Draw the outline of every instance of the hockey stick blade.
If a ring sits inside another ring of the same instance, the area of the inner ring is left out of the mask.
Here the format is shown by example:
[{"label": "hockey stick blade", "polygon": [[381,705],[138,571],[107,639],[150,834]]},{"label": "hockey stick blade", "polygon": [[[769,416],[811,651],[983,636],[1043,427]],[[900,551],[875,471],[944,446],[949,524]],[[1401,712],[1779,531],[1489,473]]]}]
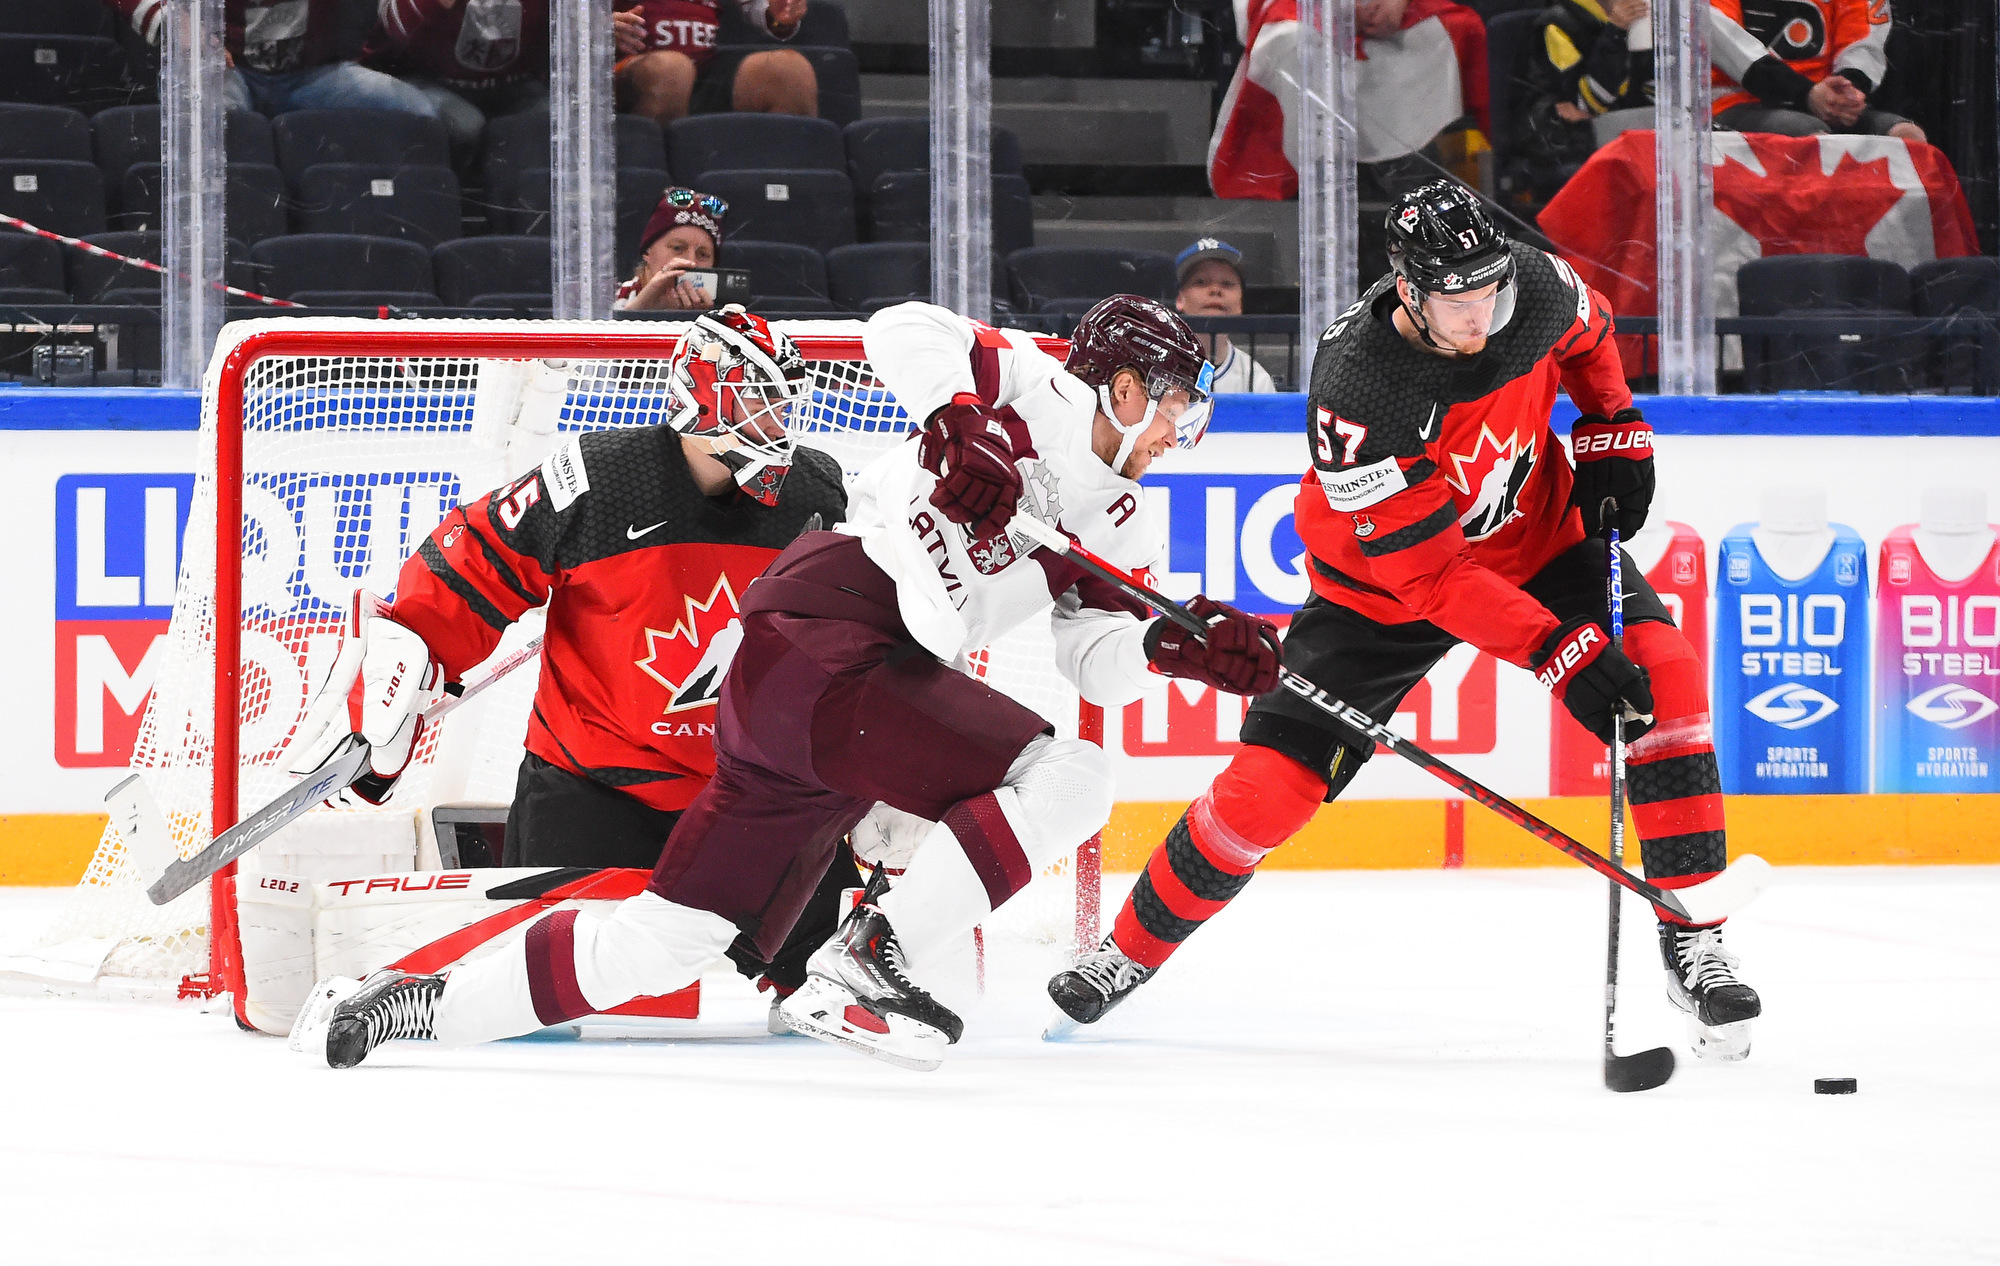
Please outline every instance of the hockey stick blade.
[{"label": "hockey stick blade", "polygon": [[146,892],[154,905],[166,904],[284,828],[320,802],[346,788],[369,769],[369,745],[358,735],[350,735],[327,763],[242,822],[230,828],[195,856],[173,862]]},{"label": "hockey stick blade", "polygon": [[117,784],[104,798],[110,820],[125,845],[127,863],[141,874],[157,873],[176,860],[177,854],[166,819],[155,798],[140,775],[132,774]]},{"label": "hockey stick blade", "polygon": [[[1281,668],[1279,685],[1369,739],[1373,739],[1586,866],[1648,901],[1667,920],[1688,926],[1719,921],[1755,897],[1769,881],[1769,866],[1752,854],[1740,858],[1715,878],[1687,887],[1667,891],[1635,877],[1582,843],[1444,762],[1351,705],[1335,699],[1296,672]],[[1065,557],[1194,633],[1206,633],[1206,626],[1192,613],[1071,540],[1063,531],[1023,513],[1012,516],[1006,527]]]},{"label": "hockey stick blade", "polygon": [[1657,1088],[1670,1080],[1676,1069],[1676,1057],[1670,1048],[1659,1047],[1621,1057],[1607,1051],[1604,1060],[1604,1079],[1607,1089],[1617,1093],[1633,1093]]}]

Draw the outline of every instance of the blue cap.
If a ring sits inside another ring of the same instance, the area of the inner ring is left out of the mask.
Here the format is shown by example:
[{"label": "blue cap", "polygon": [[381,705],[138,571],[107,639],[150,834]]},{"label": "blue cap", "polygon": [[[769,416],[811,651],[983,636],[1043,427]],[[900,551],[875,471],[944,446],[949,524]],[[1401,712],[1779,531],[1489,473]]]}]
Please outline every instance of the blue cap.
[{"label": "blue cap", "polygon": [[1242,277],[1242,252],[1229,244],[1213,236],[1199,239],[1179,253],[1175,261],[1178,286],[1185,285],[1188,275],[1197,264],[1208,260],[1219,260],[1229,265]]}]

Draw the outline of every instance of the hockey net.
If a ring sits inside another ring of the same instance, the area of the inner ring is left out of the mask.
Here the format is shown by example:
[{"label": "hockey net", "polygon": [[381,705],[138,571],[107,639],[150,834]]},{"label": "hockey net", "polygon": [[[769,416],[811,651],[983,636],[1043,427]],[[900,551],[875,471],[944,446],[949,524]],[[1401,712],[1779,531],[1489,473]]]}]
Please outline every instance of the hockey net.
[{"label": "hockey net", "polygon": [[[529,470],[572,431],[659,424],[665,420],[665,373],[679,327],[635,322],[296,319],[234,323],[225,328],[204,381],[197,475],[170,629],[131,763],[165,813],[174,852],[185,858],[291,784],[277,761],[332,657],[349,592],[362,587],[389,596],[402,564],[451,508]],[[407,868],[423,855],[432,807],[444,803],[506,804],[512,794],[539,664],[530,662],[429,730],[389,806],[355,813],[319,808],[245,859],[245,868],[282,870],[284,844],[353,857],[353,873]],[[161,908],[144,895],[160,857],[143,866],[109,824],[72,902],[45,934],[43,944],[102,949],[99,981],[150,982],[154,992],[235,993],[240,1015],[242,967],[235,934],[234,866]],[[784,323],[811,366],[810,401],[790,419],[799,441],[833,454],[850,474],[906,436],[911,422],[864,360],[860,321]],[[1052,635],[1038,620],[971,656],[974,674],[1046,715],[1062,734],[1101,739],[1101,723],[1054,668]],[[1065,945],[1094,943],[1098,917],[1096,841],[1050,869],[996,917],[993,932]],[[489,665],[541,631],[536,611],[505,636]]]}]

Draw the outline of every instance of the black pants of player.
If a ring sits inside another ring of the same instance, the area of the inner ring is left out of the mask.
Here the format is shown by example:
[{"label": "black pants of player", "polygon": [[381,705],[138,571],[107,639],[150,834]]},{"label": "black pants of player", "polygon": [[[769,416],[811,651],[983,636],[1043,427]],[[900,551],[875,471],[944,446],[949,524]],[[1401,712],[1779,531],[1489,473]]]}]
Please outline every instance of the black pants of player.
[{"label": "black pants of player", "polygon": [[[654,809],[626,794],[566,770],[531,753],[525,753],[506,825],[503,864],[509,866],[627,867],[652,871],[681,812]],[[841,890],[860,885],[851,849],[844,842],[781,949],[768,964],[732,949],[731,957],[741,972],[752,978],[762,975],[789,991],[804,983],[806,959],[836,931]]]},{"label": "black pants of player", "polygon": [[[1314,594],[1291,622],[1284,640],[1284,666],[1384,724],[1407,694],[1460,639],[1427,621],[1385,625]],[[1243,742],[1273,749],[1328,777],[1328,802],[1336,798],[1373,753],[1375,745],[1299,697],[1281,688],[1252,700],[1240,735]],[[1563,621],[1583,614],[1608,624],[1608,563],[1604,544],[1588,539],[1560,555],[1521,587]],[[1622,551],[1625,622],[1672,622],[1671,616],[1629,555]]]}]

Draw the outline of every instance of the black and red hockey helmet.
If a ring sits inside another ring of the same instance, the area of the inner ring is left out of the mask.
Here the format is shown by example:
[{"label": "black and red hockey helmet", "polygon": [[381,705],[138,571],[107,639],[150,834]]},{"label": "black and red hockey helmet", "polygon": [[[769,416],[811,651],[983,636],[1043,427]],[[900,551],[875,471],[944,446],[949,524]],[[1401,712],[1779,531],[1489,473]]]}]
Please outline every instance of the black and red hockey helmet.
[{"label": "black and red hockey helmet", "polygon": [[1447,295],[1474,291],[1499,282],[1503,287],[1512,280],[1514,267],[1509,240],[1488,215],[1476,195],[1456,181],[1441,180],[1426,184],[1399,197],[1385,221],[1390,266],[1421,295]]},{"label": "black and red hockey helmet", "polygon": [[[1210,415],[1213,369],[1184,319],[1161,303],[1130,294],[1118,294],[1102,300],[1083,315],[1072,334],[1065,366],[1069,373],[1098,390],[1102,411],[1127,437],[1116,466],[1121,464],[1169,391],[1186,391],[1188,404],[1175,420],[1177,447],[1193,449],[1205,433]],[[1109,388],[1118,372],[1129,369],[1139,377],[1151,402],[1145,418],[1132,429],[1121,425],[1111,407]]]}]

